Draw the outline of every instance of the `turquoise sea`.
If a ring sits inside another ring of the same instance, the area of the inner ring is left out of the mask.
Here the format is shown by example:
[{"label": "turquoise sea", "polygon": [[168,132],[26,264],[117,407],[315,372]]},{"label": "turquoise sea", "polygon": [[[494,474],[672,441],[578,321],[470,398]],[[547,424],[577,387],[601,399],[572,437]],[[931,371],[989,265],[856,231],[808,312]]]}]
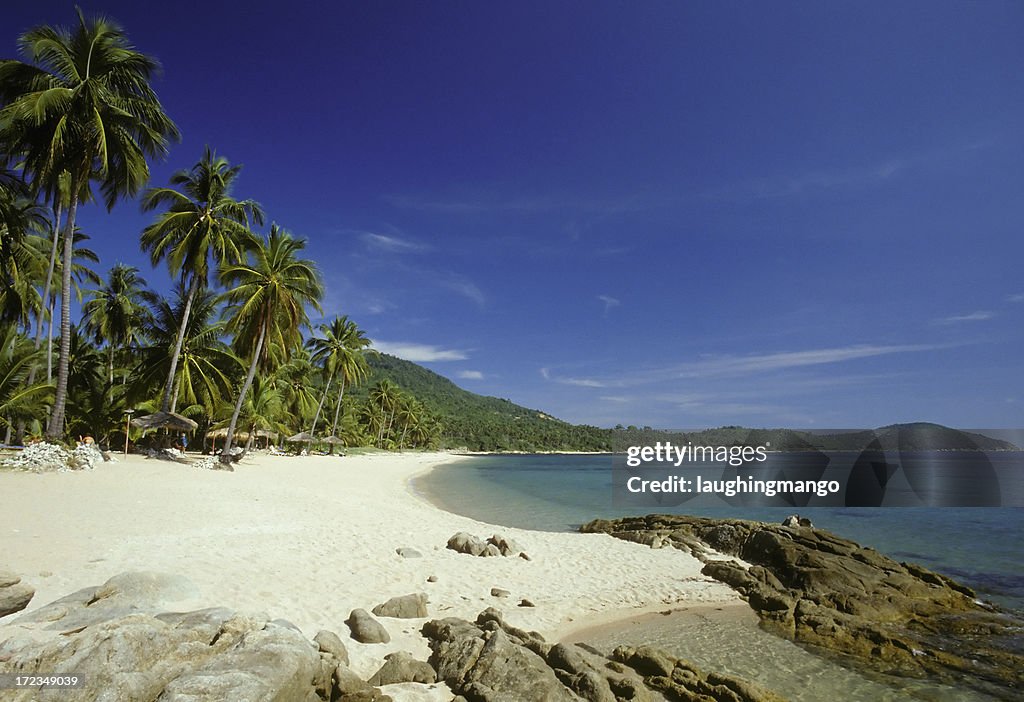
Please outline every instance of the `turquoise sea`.
[{"label": "turquoise sea", "polygon": [[[476,457],[441,467],[416,479],[413,488],[443,509],[493,524],[549,531],[572,531],[591,519],[661,512],[779,522],[794,511],[811,518],[815,525],[872,547],[897,560],[915,562],[951,576],[975,589],[981,597],[1024,613],[1024,508],[968,507],[913,508],[903,507],[699,507],[695,506],[613,507],[611,461],[609,455],[499,455]],[[985,696],[926,683],[872,678],[869,674],[852,671],[805,652],[794,645],[748,625],[712,623],[683,631],[653,622],[646,627],[616,633],[618,643],[653,643],[707,666],[757,680],[796,701],[833,698],[852,700],[986,700]],[[1010,479],[1022,481],[1009,489],[1024,494],[1024,471],[1010,471]],[[1024,465],[1024,454],[1005,454],[1001,460]]]}]

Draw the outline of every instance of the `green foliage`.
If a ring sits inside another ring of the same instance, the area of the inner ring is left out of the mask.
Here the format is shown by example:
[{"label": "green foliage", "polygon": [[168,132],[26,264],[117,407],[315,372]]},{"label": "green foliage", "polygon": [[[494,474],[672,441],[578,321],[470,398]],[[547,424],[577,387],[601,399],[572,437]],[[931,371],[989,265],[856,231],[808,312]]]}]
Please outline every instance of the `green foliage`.
[{"label": "green foliage", "polygon": [[[443,447],[485,451],[607,451],[611,449],[611,431],[595,427],[569,424],[538,410],[527,409],[504,399],[479,395],[463,390],[447,379],[419,365],[385,354],[370,352],[367,357],[370,368],[368,386],[376,386],[386,380],[417,399],[439,421],[442,428],[438,444]],[[363,404],[372,393],[357,390],[352,393],[354,399]]]}]

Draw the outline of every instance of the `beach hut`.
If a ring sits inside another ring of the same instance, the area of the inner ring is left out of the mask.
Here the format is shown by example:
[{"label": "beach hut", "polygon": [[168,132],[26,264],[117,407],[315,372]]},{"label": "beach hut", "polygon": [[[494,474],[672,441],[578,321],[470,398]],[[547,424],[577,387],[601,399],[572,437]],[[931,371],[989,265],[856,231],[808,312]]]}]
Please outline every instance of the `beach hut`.
[{"label": "beach hut", "polygon": [[164,428],[180,432],[190,432],[195,430],[198,426],[197,422],[181,415],[174,413],[161,411],[130,420],[132,425],[145,431],[156,429]]}]

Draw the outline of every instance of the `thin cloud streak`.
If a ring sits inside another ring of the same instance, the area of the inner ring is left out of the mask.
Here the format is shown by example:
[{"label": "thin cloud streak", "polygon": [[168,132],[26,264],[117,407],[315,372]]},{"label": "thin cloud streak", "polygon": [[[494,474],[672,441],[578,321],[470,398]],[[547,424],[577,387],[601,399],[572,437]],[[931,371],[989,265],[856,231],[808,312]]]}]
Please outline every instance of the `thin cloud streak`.
[{"label": "thin cloud streak", "polygon": [[421,244],[402,238],[370,232],[360,232],[360,238],[368,247],[389,252],[400,253],[408,253],[425,250],[427,247]]},{"label": "thin cloud streak", "polygon": [[401,358],[408,361],[417,362],[435,362],[467,360],[469,356],[465,351],[454,349],[445,349],[432,345],[404,342],[391,342],[375,340],[370,347],[374,350]]},{"label": "thin cloud streak", "polygon": [[482,372],[474,370],[464,370],[457,373],[457,377],[461,379],[472,380],[484,380],[484,375]]},{"label": "thin cloud streak", "polygon": [[991,319],[997,316],[995,312],[983,310],[979,310],[972,313],[959,315],[953,315],[936,320],[935,323],[944,325],[955,324],[964,322],[983,321]]}]

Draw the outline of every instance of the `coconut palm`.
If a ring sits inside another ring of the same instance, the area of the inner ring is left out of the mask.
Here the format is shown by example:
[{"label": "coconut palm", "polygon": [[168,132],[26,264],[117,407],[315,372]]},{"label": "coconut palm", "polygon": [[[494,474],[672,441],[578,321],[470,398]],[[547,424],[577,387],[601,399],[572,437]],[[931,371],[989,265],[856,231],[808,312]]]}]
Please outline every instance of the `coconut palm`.
[{"label": "coconut palm", "polygon": [[228,290],[225,296],[231,305],[233,314],[228,325],[236,335],[236,346],[240,340],[246,348],[251,348],[249,368],[234,409],[221,459],[227,461],[241,408],[261,360],[270,342],[282,349],[297,348],[301,343],[301,331],[308,323],[306,306],[311,305],[318,310],[323,288],[314,261],[297,258],[306,241],[297,239],[273,224],[267,239],[251,253],[251,261],[228,266],[222,272],[222,281]]},{"label": "coconut palm", "polygon": [[31,342],[17,331],[13,325],[4,326],[0,334],[0,424],[5,428],[5,443],[10,443],[12,430],[17,423],[22,423],[42,416],[45,406],[52,401],[52,385],[48,383],[25,383],[31,367],[38,359],[40,352],[32,347]]},{"label": "coconut palm", "polygon": [[311,433],[315,433],[316,422],[332,382],[337,375],[339,382],[339,389],[331,435],[336,435],[339,415],[346,386],[356,384],[366,378],[369,371],[363,352],[370,344],[363,331],[346,316],[337,317],[329,324],[321,324],[318,328],[324,338],[314,337],[308,343],[313,352],[313,361],[321,364],[327,380],[319,404]]},{"label": "coconut palm", "polygon": [[187,294],[180,283],[176,287],[174,300],[160,298],[155,303],[145,333],[148,342],[139,351],[140,361],[132,374],[136,384],[148,392],[149,388],[161,385],[167,376],[176,339],[182,339],[177,378],[169,409],[176,412],[179,399],[189,406],[202,405],[207,417],[212,416],[224,398],[231,394],[231,380],[242,375],[244,368],[229,346],[221,338],[225,332],[225,323],[219,320],[218,296],[208,290],[203,290],[195,297],[184,333],[180,333],[179,326],[183,310],[187,303]]},{"label": "coconut palm", "polygon": [[60,200],[61,182],[67,181],[67,219],[64,227],[61,308],[61,351],[54,406],[46,432],[51,438],[62,434],[67,394],[71,320],[70,306],[73,241],[78,205],[91,197],[91,183],[98,183],[108,210],[124,195],[134,196],[150,177],[147,158],[166,155],[169,139],[178,138],[178,130],[165,113],[150,83],[159,63],[134,49],[118,24],[101,17],[87,21],[80,11],[75,28],[40,26],[23,34],[19,43],[25,61],[7,60],[0,62],[0,146],[5,153],[18,156],[34,189],[56,205]]},{"label": "coconut palm", "polygon": [[107,343],[108,380],[111,385],[114,380],[114,360],[116,351],[126,349],[138,343],[149,320],[150,312],[144,302],[155,303],[157,296],[146,288],[147,283],[136,267],[118,263],[111,268],[106,283],[100,288],[86,291],[87,300],[82,308],[84,331],[91,336],[95,344]]},{"label": "coconut palm", "polygon": [[178,361],[193,302],[200,291],[209,286],[212,267],[241,262],[247,249],[259,243],[249,229],[250,221],[263,224],[263,212],[258,204],[250,200],[236,200],[231,195],[232,186],[242,167],[234,166],[207,147],[201,159],[191,169],[178,171],[170,179],[171,187],[150,189],[144,195],[142,205],[145,211],[166,208],[141,234],[141,247],[149,253],[154,267],[165,259],[171,274],[179,278],[188,291],[178,328],[180,333],[174,344],[170,367],[163,393],[162,410],[169,411]]}]

